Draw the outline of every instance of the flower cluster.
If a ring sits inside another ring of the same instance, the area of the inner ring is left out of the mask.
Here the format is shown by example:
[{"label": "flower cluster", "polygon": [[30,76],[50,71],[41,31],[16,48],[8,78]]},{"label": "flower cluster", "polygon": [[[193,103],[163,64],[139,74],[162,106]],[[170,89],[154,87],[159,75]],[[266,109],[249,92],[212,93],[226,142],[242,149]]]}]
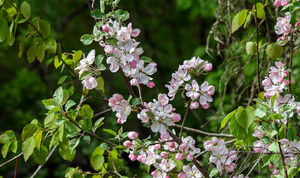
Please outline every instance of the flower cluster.
[{"label": "flower cluster", "polygon": [[176,71],[172,74],[172,78],[168,85],[165,86],[169,89],[168,96],[173,100],[179,88],[186,82],[190,80],[191,80],[191,76],[189,72],[193,71],[198,72],[204,71],[208,71],[212,70],[212,64],[199,58],[193,57],[193,58],[189,60],[185,60],[182,65],[179,65],[179,67],[177,71]]},{"label": "flower cluster", "polygon": [[178,178],[199,178],[203,177],[203,176],[196,166],[194,164],[192,167],[189,165],[185,165],[187,166],[183,166],[183,172],[185,173],[182,173],[182,172],[178,174]]},{"label": "flower cluster", "polygon": [[223,139],[219,139],[215,137],[212,138],[212,139],[205,142],[204,141],[204,146],[205,150],[210,151],[212,154],[209,159],[210,161],[211,162],[215,164],[219,172],[222,172],[224,166],[227,173],[232,173],[236,165],[233,161],[237,159],[237,156],[236,151],[232,150],[229,151],[226,147],[225,143]]},{"label": "flower cluster", "polygon": [[144,102],[145,109],[142,110],[137,116],[141,121],[143,123],[148,123],[151,116],[151,130],[154,132],[158,132],[162,134],[165,134],[168,126],[173,126],[175,121],[176,122],[180,121],[180,115],[176,113],[174,113],[175,109],[170,103],[169,105],[169,99],[167,95],[165,94],[159,94],[158,96],[158,100],[154,99],[153,98],[153,102],[145,103]]},{"label": "flower cluster", "polygon": [[[186,160],[191,161],[194,159],[194,155],[200,153],[200,149],[195,147],[195,140],[190,136],[185,137],[187,138],[182,137],[182,142],[179,147],[179,150],[183,152],[186,156]],[[181,155],[179,156],[178,157],[183,158],[183,153],[177,153],[176,158],[177,158],[177,155]],[[177,160],[181,160],[183,159],[179,159]],[[182,154],[182,157],[179,157],[181,156]]]},{"label": "flower cluster", "polygon": [[116,112],[116,117],[118,118],[117,122],[120,124],[122,124],[127,121],[127,118],[130,113],[131,113],[131,109],[130,105],[127,100],[124,100],[122,95],[118,94],[114,94],[109,100],[108,106],[109,105],[111,107],[113,112]]},{"label": "flower cluster", "polygon": [[272,96],[277,95],[283,91],[288,84],[289,86],[290,81],[284,78],[286,78],[288,74],[288,72],[285,68],[284,64],[281,62],[275,62],[275,66],[271,66],[270,69],[269,74],[262,82],[263,87],[264,85],[264,89],[265,91],[264,96],[268,98]]},{"label": "flower cluster", "polygon": [[[76,71],[77,69],[80,77],[84,72],[86,72],[92,70],[92,64],[94,63],[95,59],[95,50],[91,50],[88,54],[86,58],[85,57],[81,60],[80,61],[80,65],[78,65],[75,69]],[[85,76],[83,81],[82,82],[82,83],[86,89],[90,90],[96,88],[98,86],[98,82],[97,81],[93,76],[92,72],[90,75]]]},{"label": "flower cluster", "polygon": [[300,142],[295,140],[291,142],[288,139],[284,138],[280,140],[281,144],[282,152],[286,155],[285,160],[285,162],[290,164],[291,165],[297,166],[297,162],[299,158],[295,153],[300,153]]},{"label": "flower cluster", "polygon": [[289,4],[289,0],[275,0],[274,2],[274,6],[278,7],[283,6],[285,6]]},{"label": "flower cluster", "polygon": [[[208,109],[209,105],[208,103],[213,101],[212,97],[210,97],[214,94],[215,88],[214,90],[214,86],[208,84],[208,82],[206,81],[201,84],[200,89],[196,80],[192,80],[192,83],[190,84],[186,84],[185,87],[186,92],[186,96],[190,98],[192,101],[190,104],[190,109],[197,109],[199,106],[199,104],[203,107],[201,108]],[[199,98],[199,102],[198,101],[197,101]]]},{"label": "flower cluster", "polygon": [[135,86],[141,84],[147,85],[149,87],[153,87],[154,85],[150,76],[154,74],[157,70],[157,63],[151,62],[146,65],[144,61],[140,59],[140,55],[143,53],[143,49],[139,46],[138,48],[139,42],[132,38],[139,36],[140,30],[138,29],[132,29],[132,25],[130,22],[126,27],[117,22],[117,21],[108,20],[101,28],[105,34],[103,39],[116,39],[115,43],[108,40],[104,40],[100,41],[100,45],[104,48],[105,53],[109,56],[106,61],[110,66],[109,68],[111,72],[117,72],[121,68],[125,75],[131,78],[130,84]]}]

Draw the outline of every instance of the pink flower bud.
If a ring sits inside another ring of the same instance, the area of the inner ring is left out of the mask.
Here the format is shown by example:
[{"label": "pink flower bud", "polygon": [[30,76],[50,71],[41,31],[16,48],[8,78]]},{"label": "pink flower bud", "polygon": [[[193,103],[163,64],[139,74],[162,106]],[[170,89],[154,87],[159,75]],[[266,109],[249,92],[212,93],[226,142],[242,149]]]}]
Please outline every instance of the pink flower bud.
[{"label": "pink flower bud", "polygon": [[132,144],[131,141],[128,140],[124,142],[123,145],[128,148],[130,148]]},{"label": "pink flower bud", "polygon": [[190,105],[190,109],[198,109],[199,107],[199,103],[197,102],[191,102]]},{"label": "pink flower bud", "polygon": [[151,81],[149,83],[148,81],[147,87],[149,88],[153,88],[155,85],[155,83]]},{"label": "pink flower bud", "polygon": [[93,77],[88,77],[82,81],[82,83],[86,89],[90,90],[97,87],[98,85],[98,84],[97,80]]},{"label": "pink flower bud", "polygon": [[134,78],[130,80],[130,84],[133,86],[138,86],[140,82],[138,81],[140,80]]},{"label": "pink flower bud", "polygon": [[122,119],[120,118],[118,118],[117,123],[119,124],[123,124]]},{"label": "pink flower bud", "polygon": [[290,81],[289,80],[285,80],[284,84],[285,82],[285,85],[289,85],[290,83]]},{"label": "pink flower bud", "polygon": [[155,144],[154,147],[154,149],[159,150],[161,149],[161,144]]},{"label": "pink flower bud", "polygon": [[280,83],[281,83],[285,80],[282,78],[281,78],[277,81]]},{"label": "pink flower bud", "polygon": [[189,154],[186,156],[186,160],[191,161],[194,159],[193,155]]},{"label": "pink flower bud", "polygon": [[138,62],[134,60],[129,63],[132,68],[136,68],[137,63]]},{"label": "pink flower bud", "polygon": [[296,29],[299,25],[300,27],[300,22],[296,22],[295,25]]},{"label": "pink flower bud", "polygon": [[181,153],[177,153],[175,157],[176,157],[176,159],[181,161],[182,159],[183,161],[184,155]]},{"label": "pink flower bud", "polygon": [[135,140],[138,136],[138,133],[134,131],[132,131],[127,134],[128,138],[133,139],[131,140]]},{"label": "pink flower bud", "polygon": [[113,54],[114,52],[114,47],[111,45],[106,45],[104,49],[105,52],[109,54]]},{"label": "pink flower bud", "polygon": [[286,0],[282,2],[282,6],[285,6],[289,4],[289,2],[290,1]]},{"label": "pink flower bud", "polygon": [[130,153],[129,158],[131,161],[135,161],[136,160],[138,156],[136,155],[131,154]]},{"label": "pink flower bud", "polygon": [[175,113],[172,120],[174,121],[172,122],[179,122],[181,119],[181,115],[177,113]]},{"label": "pink flower bud", "polygon": [[203,66],[204,71],[208,71],[207,72],[212,70],[212,64],[210,63],[205,63]]},{"label": "pink flower bud", "polygon": [[281,0],[275,0],[274,5],[274,6],[279,7],[281,6]]},{"label": "pink flower bud", "polygon": [[207,104],[201,105],[203,109],[208,109],[209,108],[209,104],[205,103]]},{"label": "pink flower bud", "polygon": [[138,161],[141,162],[142,162],[142,161],[144,157],[142,155],[138,155],[137,158]]},{"label": "pink flower bud", "polygon": [[273,164],[269,164],[269,168],[272,169],[274,168],[274,165]]},{"label": "pink flower bud", "polygon": [[139,35],[140,31],[139,29],[133,29],[131,33],[132,38],[133,37],[137,37]]},{"label": "pink flower bud", "polygon": [[278,175],[279,173],[277,169],[273,169],[272,172],[273,175]]},{"label": "pink flower bud", "polygon": [[166,145],[168,145],[168,147],[173,148],[175,147],[175,142],[166,142]]},{"label": "pink flower bud", "polygon": [[104,25],[101,27],[103,32],[108,32],[109,30],[109,26],[108,25]]},{"label": "pink flower bud", "polygon": [[158,175],[158,172],[154,171],[150,173],[152,174],[151,175],[154,177]]},{"label": "pink flower bud", "polygon": [[123,100],[123,96],[117,93],[112,96],[117,102],[121,102]]},{"label": "pink flower bud", "polygon": [[101,47],[105,47],[106,45],[104,41],[100,41],[99,44]]},{"label": "pink flower bud", "polygon": [[111,97],[108,101],[108,105],[111,107],[114,107],[116,105],[116,101],[112,98]]},{"label": "pink flower bud", "polygon": [[178,178],[185,178],[185,174],[181,172],[178,174]]},{"label": "pink flower bud", "polygon": [[160,156],[164,158],[167,158],[168,157],[168,153],[163,151],[163,152],[160,153]]},{"label": "pink flower bud", "polygon": [[188,145],[186,143],[182,143],[179,147],[180,150],[184,151],[187,147]]}]

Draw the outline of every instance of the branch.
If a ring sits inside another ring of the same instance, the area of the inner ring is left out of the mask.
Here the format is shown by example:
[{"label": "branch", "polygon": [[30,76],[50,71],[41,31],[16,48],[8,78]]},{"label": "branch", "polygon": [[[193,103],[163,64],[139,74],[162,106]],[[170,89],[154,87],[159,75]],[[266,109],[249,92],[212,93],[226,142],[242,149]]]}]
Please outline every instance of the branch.
[{"label": "branch", "polygon": [[286,178],[288,178],[287,168],[284,160],[285,159],[281,148],[281,144],[279,140],[278,142],[279,149],[280,151],[281,159],[283,164],[285,175]]},{"label": "branch", "polygon": [[[53,147],[49,154],[46,158],[46,162],[47,162],[57,147],[56,145],[55,147]],[[42,165],[39,165],[35,172],[33,174],[30,178],[34,178],[40,170],[42,167]]]},{"label": "branch", "polygon": [[176,125],[175,123],[174,127],[181,128],[188,131],[196,133],[203,135],[205,135],[215,137],[223,137],[230,138],[234,138],[234,136],[229,134],[222,134],[222,133],[220,134],[216,133],[212,133],[203,131],[196,129],[183,126],[183,127],[179,125]]},{"label": "branch", "polygon": [[22,152],[18,155],[17,155],[14,157],[5,162],[0,165],[0,168],[14,160],[18,158],[23,155],[23,152]]},{"label": "branch", "polygon": [[181,138],[183,129],[187,116],[189,109],[189,107],[190,101],[189,101],[186,109],[185,112],[182,124],[180,128],[179,138]]},{"label": "branch", "polygon": [[137,97],[134,92],[132,87],[128,81],[122,70],[119,70],[120,75],[121,75],[123,80],[124,80],[125,83],[127,88],[132,96],[132,97],[137,98]]},{"label": "branch", "polygon": [[93,116],[94,118],[104,114],[112,110],[113,109],[109,108],[105,110],[96,114]]},{"label": "branch", "polygon": [[258,82],[258,92],[261,87],[260,84],[260,78],[259,73],[260,75],[259,59],[259,44],[258,46],[259,40],[259,33],[258,28],[257,15],[257,11],[256,0],[254,0],[255,14],[254,16],[256,29],[256,37],[257,35],[256,41],[256,45],[257,61],[257,69],[256,73]]}]

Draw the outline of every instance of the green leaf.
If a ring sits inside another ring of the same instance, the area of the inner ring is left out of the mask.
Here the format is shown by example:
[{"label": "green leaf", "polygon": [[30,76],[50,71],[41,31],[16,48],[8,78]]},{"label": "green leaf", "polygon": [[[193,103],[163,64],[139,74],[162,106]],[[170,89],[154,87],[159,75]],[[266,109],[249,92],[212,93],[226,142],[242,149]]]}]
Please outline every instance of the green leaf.
[{"label": "green leaf", "polygon": [[288,140],[292,141],[297,138],[297,131],[295,127],[290,127],[292,128],[289,128],[287,132],[287,136]]},{"label": "green leaf", "polygon": [[124,11],[120,9],[117,10],[113,12],[112,11],[112,15],[116,17],[120,23],[121,22],[122,22],[128,19],[129,19],[129,13],[126,11]]},{"label": "green leaf", "polygon": [[64,92],[62,87],[59,87],[59,89],[58,87],[54,93],[53,98],[57,103],[61,105],[63,101],[64,96]]},{"label": "green leaf", "polygon": [[104,118],[104,117],[102,117],[95,122],[92,130],[93,130],[94,133],[100,126],[104,124],[103,122]]},{"label": "green leaf", "polygon": [[266,49],[266,52],[267,56],[271,58],[272,59],[276,59],[282,56],[283,50],[283,48],[275,43],[272,43],[268,45]]},{"label": "green leaf", "polygon": [[248,10],[244,9],[237,14],[235,16],[232,21],[232,33],[233,33],[238,30],[241,25],[243,25],[244,21],[245,22],[247,15]]},{"label": "green leaf", "polygon": [[40,20],[39,25],[40,28],[39,29],[42,34],[44,38],[46,38],[50,35],[51,29],[49,22],[45,20]]},{"label": "green leaf", "polygon": [[42,137],[43,131],[41,130],[37,132],[34,137],[35,139],[35,144],[37,149],[40,150],[40,148]]},{"label": "green leaf", "polygon": [[248,55],[255,55],[257,51],[257,46],[255,42],[249,41],[251,42],[247,42],[246,45],[246,51]]},{"label": "green leaf", "polygon": [[143,56],[139,59],[143,60],[145,63],[149,63],[153,61],[152,60],[151,58],[146,56]]},{"label": "green leaf", "polygon": [[114,136],[117,136],[117,133],[114,131],[110,129],[103,129],[103,131],[108,133]]},{"label": "green leaf", "polygon": [[96,9],[91,12],[91,16],[95,19],[101,19],[101,18],[103,14],[99,9]]},{"label": "green leaf", "polygon": [[83,117],[87,120],[88,119],[92,119],[93,117],[93,113],[94,113],[92,109],[89,105],[86,104],[82,106],[80,110],[82,117]]},{"label": "green leaf", "polygon": [[256,116],[260,118],[262,118],[266,115],[267,109],[266,107],[260,104],[257,104],[257,108],[256,108],[254,113],[255,115]]},{"label": "green leaf", "polygon": [[35,124],[28,124],[23,128],[21,136],[23,141],[24,141],[28,138],[34,136],[35,133],[39,131],[39,127]]},{"label": "green leaf", "polygon": [[89,45],[93,42],[94,38],[92,35],[88,34],[84,34],[83,36],[82,34],[80,41],[85,45]]},{"label": "green leaf", "polygon": [[236,110],[235,110],[231,112],[222,120],[221,125],[219,130],[220,130],[225,127],[226,124],[231,117],[232,119],[232,117],[236,112]]},{"label": "green leaf", "polygon": [[24,16],[27,21],[30,17],[31,15],[31,8],[29,4],[29,2],[28,4],[25,0],[21,5],[20,10]]},{"label": "green leaf", "polygon": [[70,178],[74,177],[73,176],[79,168],[79,167],[74,168],[72,167],[68,167],[65,172],[65,177]]},{"label": "green leaf", "polygon": [[13,142],[9,142],[7,143],[2,146],[2,147],[1,151],[3,158],[6,158],[8,152],[11,144]]},{"label": "green leaf", "polygon": [[103,95],[105,93],[104,82],[103,78],[101,77],[97,77],[97,79],[96,79],[98,83],[97,87],[95,88],[98,90],[102,91]]},{"label": "green leaf", "polygon": [[140,105],[141,103],[141,102],[140,98],[135,98],[131,100],[132,107],[133,105],[134,107]]},{"label": "green leaf", "polygon": [[53,39],[48,39],[46,42],[45,46],[45,50],[49,52],[49,53],[56,54],[57,44],[55,40]]},{"label": "green leaf", "polygon": [[256,3],[257,14],[257,18],[261,19],[265,18],[264,4],[263,6],[263,4],[259,2],[260,3]]},{"label": "green leaf", "polygon": [[90,159],[90,163],[94,170],[98,171],[98,170],[102,169],[104,161],[104,157],[101,155],[95,154],[97,155],[92,155]]},{"label": "green leaf", "polygon": [[235,112],[236,119],[239,125],[244,128],[247,133],[248,133],[248,129],[251,125],[253,122],[255,117],[253,108],[251,107],[246,108],[248,109],[244,109],[244,108],[240,106],[237,110],[236,114]]},{"label": "green leaf", "polygon": [[1,20],[0,18],[0,42],[6,41],[5,40],[7,36],[8,33],[9,35],[9,29],[8,24],[5,20]]},{"label": "green leaf", "polygon": [[244,23],[244,28],[245,28],[250,24],[252,15],[251,11],[249,11],[249,12]]},{"label": "green leaf", "polygon": [[39,150],[38,149],[34,149],[33,156],[34,159],[36,163],[38,163],[40,165],[44,165],[46,163],[46,159],[49,153],[49,152],[46,146],[42,145],[41,146]]},{"label": "green leaf", "polygon": [[14,131],[10,130],[6,131],[2,134],[0,136],[0,144],[5,144],[9,142],[13,139],[14,139],[15,135]]},{"label": "green leaf", "polygon": [[41,42],[41,44],[40,42],[38,46],[37,44],[35,51],[36,50],[37,59],[42,63],[43,60],[45,55],[45,42]]},{"label": "green leaf", "polygon": [[279,145],[277,141],[274,141],[269,147],[269,151],[273,152],[277,152],[275,153],[279,152]]},{"label": "green leaf", "polygon": [[10,148],[10,150],[14,153],[18,152],[17,151],[18,145],[18,141],[16,140],[14,140],[11,145]]},{"label": "green leaf", "polygon": [[247,133],[244,128],[239,125],[237,121],[235,116],[231,118],[229,126],[230,131],[233,136],[238,139],[242,140],[246,138],[247,137]]},{"label": "green leaf", "polygon": [[210,173],[209,176],[209,177],[213,177],[218,174],[219,171],[217,170],[219,169],[213,168]]},{"label": "green leaf", "polygon": [[100,8],[102,13],[104,14],[105,12],[105,0],[100,0]]},{"label": "green leaf", "polygon": [[68,100],[65,105],[65,110],[67,111],[72,107],[77,104],[72,100]]},{"label": "green leaf", "polygon": [[22,148],[23,154],[25,162],[27,161],[32,154],[35,147],[35,139],[32,137],[27,138],[24,142],[23,141]]}]

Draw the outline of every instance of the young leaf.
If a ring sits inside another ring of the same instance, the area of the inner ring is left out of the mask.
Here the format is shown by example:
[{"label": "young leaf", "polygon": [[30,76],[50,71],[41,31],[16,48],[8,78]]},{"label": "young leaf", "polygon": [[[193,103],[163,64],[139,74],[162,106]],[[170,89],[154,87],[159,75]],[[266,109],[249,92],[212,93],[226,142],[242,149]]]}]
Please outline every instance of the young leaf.
[{"label": "young leaf", "polygon": [[73,106],[77,104],[72,100],[68,100],[65,105],[65,110],[67,111]]},{"label": "young leaf", "polygon": [[46,146],[42,145],[41,146],[39,150],[38,149],[34,149],[33,156],[34,159],[36,163],[38,163],[40,165],[44,165],[46,163],[46,159],[49,153],[49,152]]},{"label": "young leaf", "polygon": [[101,19],[102,15],[103,15],[101,11],[98,9],[96,9],[91,12],[91,16],[95,19]]},{"label": "young leaf", "polygon": [[90,159],[91,166],[92,166],[94,170],[98,171],[98,170],[102,169],[104,161],[104,157],[101,155],[95,154],[97,155],[92,155]]},{"label": "young leaf", "polygon": [[39,127],[35,124],[28,124],[23,128],[21,136],[23,141],[24,141],[28,138],[34,136],[35,133],[39,131]]},{"label": "young leaf", "polygon": [[5,159],[9,150],[10,146],[12,142],[9,142],[5,144],[2,146],[1,152],[4,159]]},{"label": "young leaf", "polygon": [[18,148],[18,141],[16,140],[14,140],[11,145],[10,148],[11,152],[16,153]]},{"label": "young leaf", "polygon": [[35,147],[35,139],[32,137],[27,138],[25,141],[24,141],[22,145],[22,149],[24,157],[24,160],[27,161],[33,152],[33,151]]},{"label": "young leaf", "polygon": [[46,41],[45,50],[48,51],[50,53],[56,54],[57,44],[55,40],[53,39],[49,39]]},{"label": "young leaf", "polygon": [[31,15],[31,8],[28,2],[24,1],[21,5],[20,10],[24,16],[27,21],[30,17]]},{"label": "young leaf", "polygon": [[9,35],[9,28],[7,22],[5,20],[1,20],[0,18],[0,42],[6,41],[5,40],[7,36],[8,33]]},{"label": "young leaf", "polygon": [[265,18],[264,4],[263,6],[263,4],[259,2],[260,3],[256,3],[257,14],[257,18],[261,19]]},{"label": "young leaf", "polygon": [[232,117],[236,112],[236,110],[235,110],[231,112],[222,120],[221,125],[219,130],[220,130],[225,127],[225,126],[229,119],[233,118]]},{"label": "young leaf", "polygon": [[54,93],[53,98],[58,104],[62,104],[64,95],[63,89],[64,88],[60,87],[59,88],[58,87]]},{"label": "young leaf", "polygon": [[239,107],[236,113],[235,112],[236,119],[239,125],[244,128],[247,133],[248,133],[248,129],[251,125],[253,122],[255,117],[253,108],[252,107],[248,107],[247,109],[242,108],[244,107]]},{"label": "young leaf", "polygon": [[0,144],[5,144],[11,141],[15,136],[15,135],[14,131],[10,130],[9,130],[7,131],[6,131],[2,134],[0,136]]},{"label": "young leaf", "polygon": [[276,44],[277,43],[271,43],[273,44],[269,44],[266,49],[266,52],[267,56],[271,58],[272,59],[276,59],[280,57],[281,57],[283,51],[282,47]]},{"label": "young leaf", "polygon": [[85,34],[81,36],[80,41],[85,45],[89,45],[93,42],[94,38],[92,35],[88,34]]},{"label": "young leaf", "polygon": [[237,14],[235,16],[232,21],[232,33],[233,33],[238,30],[241,25],[243,25],[244,21],[245,22],[247,15],[248,10],[244,9]]}]

